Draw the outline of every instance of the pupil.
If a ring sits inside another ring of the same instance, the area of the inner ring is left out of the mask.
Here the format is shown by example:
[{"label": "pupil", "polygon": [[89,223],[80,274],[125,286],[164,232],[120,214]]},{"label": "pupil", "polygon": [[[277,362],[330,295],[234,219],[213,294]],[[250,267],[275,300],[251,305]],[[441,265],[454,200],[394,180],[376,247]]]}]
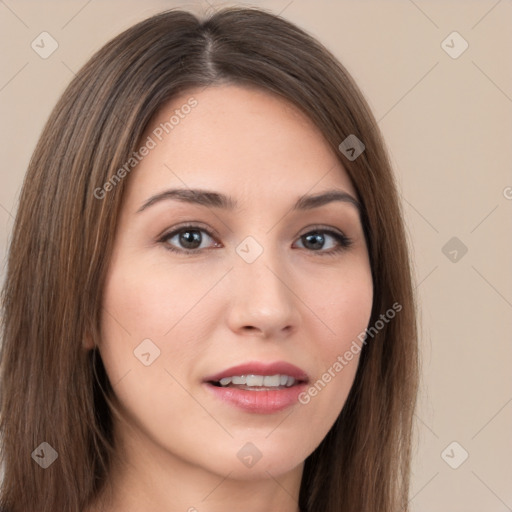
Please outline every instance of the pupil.
[{"label": "pupil", "polygon": [[201,243],[201,234],[197,231],[184,231],[180,236],[180,243],[183,243],[184,247],[190,249],[194,249],[198,247]]},{"label": "pupil", "polygon": [[322,247],[324,242],[324,236],[318,233],[307,235],[306,234],[306,239],[307,243],[311,245],[313,249],[317,249]]}]

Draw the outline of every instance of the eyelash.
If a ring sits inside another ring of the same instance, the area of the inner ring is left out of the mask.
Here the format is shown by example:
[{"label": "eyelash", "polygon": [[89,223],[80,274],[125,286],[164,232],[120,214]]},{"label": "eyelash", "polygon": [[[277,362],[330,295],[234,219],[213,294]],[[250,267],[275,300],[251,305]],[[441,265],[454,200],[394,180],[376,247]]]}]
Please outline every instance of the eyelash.
[{"label": "eyelash", "polygon": [[[310,230],[299,237],[301,239],[310,234],[327,234],[333,237],[338,242],[338,246],[328,251],[318,250],[319,251],[304,249],[312,253],[317,253],[322,256],[334,256],[350,247],[353,243],[351,239],[342,233],[330,229],[314,226]],[[177,249],[166,242],[176,235],[188,231],[196,231],[205,232],[210,238],[215,239],[215,235],[210,230],[196,224],[187,224],[179,227],[179,228],[165,234],[160,238],[158,239],[158,243],[162,243],[166,249],[174,253],[183,254],[198,254],[206,249]]]}]

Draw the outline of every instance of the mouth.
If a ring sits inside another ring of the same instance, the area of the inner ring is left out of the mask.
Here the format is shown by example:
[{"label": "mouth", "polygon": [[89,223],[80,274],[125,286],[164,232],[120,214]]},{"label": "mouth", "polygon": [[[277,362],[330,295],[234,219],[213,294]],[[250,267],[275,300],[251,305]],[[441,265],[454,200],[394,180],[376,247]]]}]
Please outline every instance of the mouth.
[{"label": "mouth", "polygon": [[247,412],[266,414],[280,411],[292,405],[298,401],[298,396],[305,388],[309,380],[308,375],[298,367],[285,362],[279,362],[270,364],[255,362],[251,362],[227,369],[217,374],[205,378],[203,382],[208,390],[223,401]]},{"label": "mouth", "polygon": [[249,374],[247,375],[238,375],[230,377],[225,377],[217,381],[209,381],[208,383],[214,386],[225,388],[227,387],[255,391],[264,391],[277,390],[289,388],[297,384],[306,382],[302,380],[297,380],[293,377],[285,374],[266,375],[259,375]]}]

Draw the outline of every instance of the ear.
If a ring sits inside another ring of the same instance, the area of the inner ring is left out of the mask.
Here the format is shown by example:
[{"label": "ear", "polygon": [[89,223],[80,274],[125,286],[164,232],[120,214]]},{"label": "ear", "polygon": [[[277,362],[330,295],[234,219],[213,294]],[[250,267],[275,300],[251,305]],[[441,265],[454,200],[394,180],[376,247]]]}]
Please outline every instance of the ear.
[{"label": "ear", "polygon": [[92,350],[96,347],[94,343],[92,335],[88,332],[86,332],[82,341],[82,345],[85,350]]}]

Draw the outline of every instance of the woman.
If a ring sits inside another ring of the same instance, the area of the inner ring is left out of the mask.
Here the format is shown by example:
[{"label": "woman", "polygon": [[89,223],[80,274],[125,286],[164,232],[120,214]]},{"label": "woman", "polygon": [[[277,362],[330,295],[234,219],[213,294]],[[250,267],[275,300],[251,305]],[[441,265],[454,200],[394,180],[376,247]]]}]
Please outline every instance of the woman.
[{"label": "woman", "polygon": [[203,21],[184,11],[167,11],[140,22],[105,45],[79,72],[54,109],[30,162],[14,227],[3,296],[4,322],[1,361],[1,426],[4,473],[1,502],[6,511],[214,511],[239,507],[247,511],[314,512],[407,511],[411,430],[417,383],[417,357],[415,311],[406,243],[394,179],[377,125],[362,95],[344,67],[319,43],[286,20],[258,9],[227,8]]}]

